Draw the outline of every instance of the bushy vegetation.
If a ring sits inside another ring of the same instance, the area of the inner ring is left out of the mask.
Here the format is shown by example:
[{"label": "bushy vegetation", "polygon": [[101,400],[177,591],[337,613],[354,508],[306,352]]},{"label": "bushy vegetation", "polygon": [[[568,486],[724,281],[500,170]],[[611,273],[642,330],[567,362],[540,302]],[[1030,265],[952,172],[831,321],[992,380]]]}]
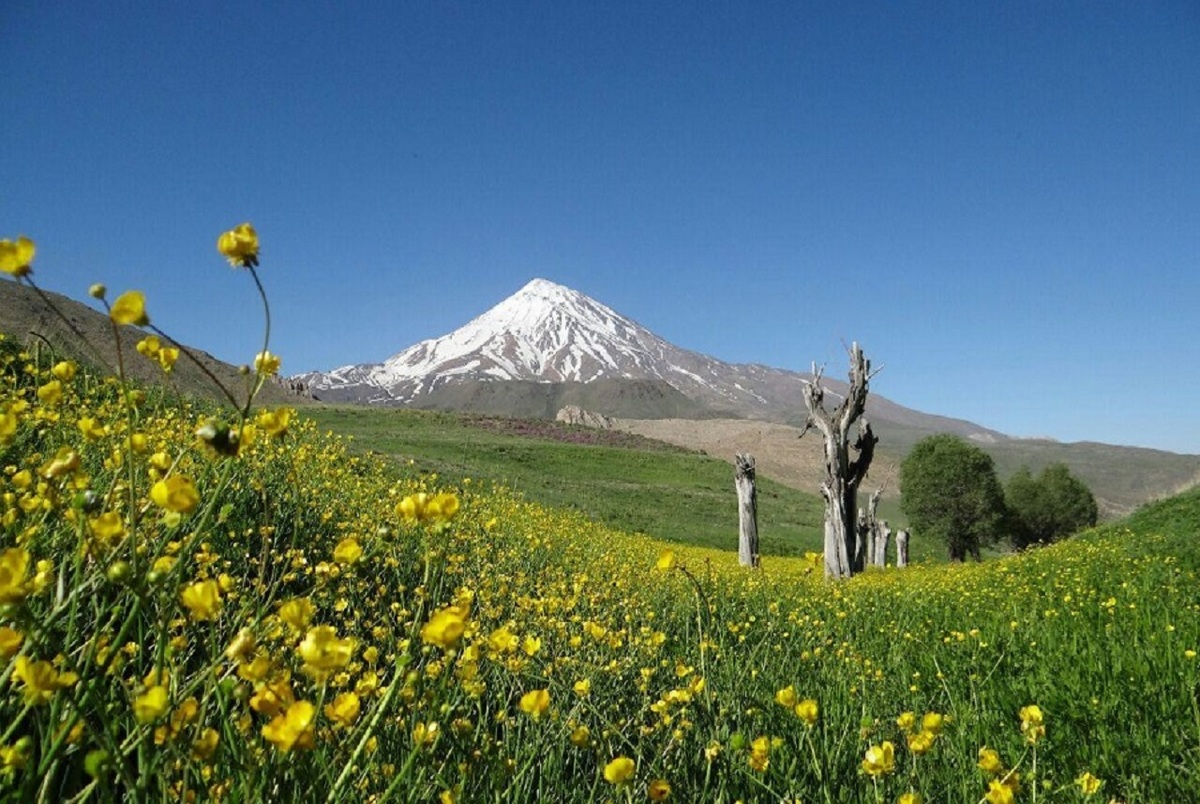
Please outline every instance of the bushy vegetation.
[{"label": "bushy vegetation", "polygon": [[1189,800],[1200,781],[1199,629],[1196,549],[1191,540],[1113,529],[994,562],[868,572],[842,584],[823,583],[818,556],[770,559],[761,572],[744,571],[732,552],[666,544],[596,524],[576,512],[540,507],[477,478],[447,488],[440,479],[348,451],[344,442],[285,410],[215,409],[165,401],[10,345],[0,360],[0,793],[11,801],[153,799],[432,801],[930,801]]},{"label": "bushy vegetation", "polygon": [[1035,479],[1026,466],[1019,469],[1008,481],[1005,488],[1005,501],[1009,517],[1010,537],[1014,546],[1020,549],[1036,544],[1048,544],[1096,524],[1098,516],[1098,506],[1090,490],[1080,481],[1071,475],[1065,464],[1057,463],[1047,466]]},{"label": "bushy vegetation", "polygon": [[981,547],[996,542],[1002,533],[1005,521],[1004,491],[997,478],[992,460],[985,452],[954,435],[942,434],[925,438],[916,444],[901,465],[902,509],[914,530],[946,544],[951,561],[962,561],[969,555],[979,559]]}]

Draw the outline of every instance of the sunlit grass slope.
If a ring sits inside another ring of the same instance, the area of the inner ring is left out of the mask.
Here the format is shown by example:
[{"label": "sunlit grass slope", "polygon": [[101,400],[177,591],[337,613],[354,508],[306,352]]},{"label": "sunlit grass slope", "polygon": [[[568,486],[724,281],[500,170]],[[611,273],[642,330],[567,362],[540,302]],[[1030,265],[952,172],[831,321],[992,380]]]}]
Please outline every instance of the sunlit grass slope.
[{"label": "sunlit grass slope", "polygon": [[[524,495],[527,499],[555,508],[576,510],[597,521],[620,530],[643,533],[668,541],[728,550],[737,550],[737,503],[733,482],[732,455],[723,459],[673,447],[663,443],[615,431],[602,431],[548,421],[422,411],[343,406],[305,409],[322,427],[352,438],[357,451],[377,452],[406,464],[419,474],[436,473],[451,482],[466,477],[493,479]],[[799,555],[822,547],[823,508],[819,497],[784,486],[761,474],[758,481],[760,547],[764,556]],[[944,560],[945,548],[916,537],[909,543],[912,560]],[[896,521],[899,511],[890,503],[880,515]]]},{"label": "sunlit grass slope", "polygon": [[[1187,801],[1200,784],[1199,641],[1195,495],[1171,501],[1119,527],[1016,557],[975,565],[872,572],[843,585],[826,585],[809,558],[768,557],[759,573],[736,567],[736,554],[628,534],[575,511],[533,504],[472,472],[471,482],[447,471],[437,480],[349,448],[314,424],[274,410],[252,412],[235,448],[213,449],[211,409],[161,403],[8,348],[0,369],[0,796],[10,801],[148,799],[478,801],[898,801],[1075,801],[1092,792],[1096,800]],[[501,444],[482,439],[457,449],[500,452]],[[713,494],[730,485],[724,467],[712,475]]]}]

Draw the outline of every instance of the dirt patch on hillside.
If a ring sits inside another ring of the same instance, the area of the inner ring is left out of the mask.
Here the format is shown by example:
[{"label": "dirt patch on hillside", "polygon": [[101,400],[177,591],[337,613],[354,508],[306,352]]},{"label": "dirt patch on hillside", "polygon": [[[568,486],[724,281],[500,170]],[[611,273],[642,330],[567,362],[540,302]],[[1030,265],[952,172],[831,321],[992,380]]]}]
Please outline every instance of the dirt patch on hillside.
[{"label": "dirt patch on hillside", "polygon": [[[801,438],[799,428],[774,423],[739,419],[718,419],[706,420],[672,419],[648,420],[615,419],[614,428],[690,449],[701,451],[732,464],[735,453],[747,452],[754,456],[758,472],[763,476],[790,487],[810,493],[818,493],[824,470],[823,451],[820,435],[812,431]],[[888,487],[885,497],[898,497],[898,467],[885,457],[876,455],[868,478],[864,483],[864,490],[874,489],[886,480]]]}]

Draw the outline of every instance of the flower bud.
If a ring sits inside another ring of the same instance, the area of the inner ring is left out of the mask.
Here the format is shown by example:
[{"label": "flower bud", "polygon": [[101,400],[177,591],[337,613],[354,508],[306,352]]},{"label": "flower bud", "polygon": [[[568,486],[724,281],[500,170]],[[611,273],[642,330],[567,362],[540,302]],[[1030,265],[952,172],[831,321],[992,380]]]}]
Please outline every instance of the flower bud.
[{"label": "flower bud", "polygon": [[107,290],[105,285],[101,283],[95,283],[89,287],[88,295],[95,299],[100,300],[105,297]]}]

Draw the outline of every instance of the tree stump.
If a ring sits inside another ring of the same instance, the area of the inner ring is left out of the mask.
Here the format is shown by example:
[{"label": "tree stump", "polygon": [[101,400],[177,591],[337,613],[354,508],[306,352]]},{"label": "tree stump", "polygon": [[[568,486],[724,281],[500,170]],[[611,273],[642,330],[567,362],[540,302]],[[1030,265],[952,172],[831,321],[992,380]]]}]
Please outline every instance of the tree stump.
[{"label": "tree stump", "polygon": [[908,547],[909,533],[907,529],[902,529],[896,532],[896,550],[897,554],[896,563],[896,568],[903,568],[907,566],[908,562]]},{"label": "tree stump", "polygon": [[891,530],[885,519],[876,524],[875,530],[874,551],[875,560],[874,565],[879,568],[885,568],[888,543],[891,536]]},{"label": "tree stump", "polygon": [[738,500],[739,522],[739,564],[758,569],[760,560],[757,524],[757,508],[754,457],[748,454],[736,454],[735,459],[735,486]]}]

